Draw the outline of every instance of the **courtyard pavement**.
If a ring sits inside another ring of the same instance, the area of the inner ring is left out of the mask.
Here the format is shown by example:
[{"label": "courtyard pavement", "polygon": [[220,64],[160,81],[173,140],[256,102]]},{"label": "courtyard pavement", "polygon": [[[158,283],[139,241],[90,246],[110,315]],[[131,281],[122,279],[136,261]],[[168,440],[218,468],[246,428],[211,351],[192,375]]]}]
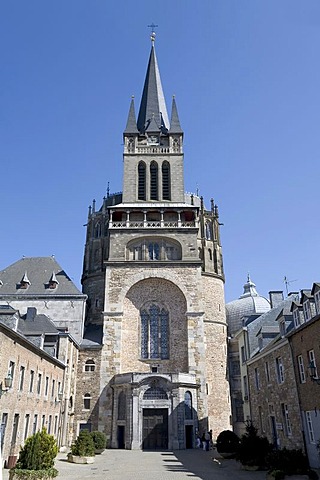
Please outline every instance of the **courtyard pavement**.
[{"label": "courtyard pavement", "polygon": [[[239,463],[234,460],[221,459],[215,450],[207,452],[200,449],[157,452],[107,449],[100,455],[96,455],[94,464],[88,465],[78,465],[67,462],[67,453],[59,453],[55,465],[59,472],[57,479],[80,480],[90,479],[95,480],[189,480],[195,480],[265,480],[267,473],[262,471],[254,472],[248,472],[241,469]],[[3,470],[3,480],[9,480],[9,470]]]}]

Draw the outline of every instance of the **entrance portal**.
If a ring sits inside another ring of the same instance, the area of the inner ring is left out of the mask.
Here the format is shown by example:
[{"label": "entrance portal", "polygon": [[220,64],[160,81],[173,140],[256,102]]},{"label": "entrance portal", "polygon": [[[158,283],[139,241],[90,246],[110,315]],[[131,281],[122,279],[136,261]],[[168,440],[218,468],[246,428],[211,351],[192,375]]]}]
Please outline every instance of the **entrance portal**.
[{"label": "entrance portal", "polygon": [[186,425],[185,428],[185,435],[186,449],[190,449],[193,448],[193,426],[191,425]]},{"label": "entrance portal", "polygon": [[168,447],[168,409],[143,409],[143,449],[148,450],[166,450]]}]

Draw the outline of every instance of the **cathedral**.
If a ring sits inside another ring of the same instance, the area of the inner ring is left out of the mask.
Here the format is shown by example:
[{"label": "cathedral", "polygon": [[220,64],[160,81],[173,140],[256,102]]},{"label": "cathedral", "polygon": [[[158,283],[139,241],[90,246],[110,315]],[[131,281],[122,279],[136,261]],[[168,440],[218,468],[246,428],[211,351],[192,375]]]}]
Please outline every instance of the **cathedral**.
[{"label": "cathedral", "polygon": [[221,430],[230,429],[230,404],[227,374],[227,329],[224,298],[224,279],[218,210],[212,199],[208,210],[202,197],[184,193],[183,136],[176,103],[173,96],[170,118],[167,111],[155,49],[155,34],[151,35],[151,50],[138,115],[132,98],[123,138],[123,192],[114,194],[107,193],[99,209],[93,201],[88,216],[82,279],[83,293],[88,296],[84,338],[80,348],[75,419],[78,429],[97,429],[106,432],[110,448],[143,449],[176,449],[193,448],[196,436],[211,428],[214,439]]}]

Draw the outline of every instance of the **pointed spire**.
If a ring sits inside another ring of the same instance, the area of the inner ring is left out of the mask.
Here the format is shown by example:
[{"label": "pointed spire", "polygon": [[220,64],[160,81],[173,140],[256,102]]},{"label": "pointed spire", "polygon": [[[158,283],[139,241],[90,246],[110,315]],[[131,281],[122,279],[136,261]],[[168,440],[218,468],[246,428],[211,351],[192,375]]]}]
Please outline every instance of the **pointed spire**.
[{"label": "pointed spire", "polygon": [[128,116],[126,127],[124,131],[124,134],[131,134],[138,133],[137,125],[136,120],[134,102],[134,98],[132,95]]},{"label": "pointed spire", "polygon": [[170,133],[183,133],[180,123],[177,108],[175,98],[175,96],[173,96],[172,103],[171,117],[170,128]]},{"label": "pointed spire", "polygon": [[165,102],[156,55],[153,40],[147,70],[140,106],[137,124],[138,129],[140,132],[144,132],[151,121],[154,114],[154,119],[159,131],[166,133],[170,126]]}]

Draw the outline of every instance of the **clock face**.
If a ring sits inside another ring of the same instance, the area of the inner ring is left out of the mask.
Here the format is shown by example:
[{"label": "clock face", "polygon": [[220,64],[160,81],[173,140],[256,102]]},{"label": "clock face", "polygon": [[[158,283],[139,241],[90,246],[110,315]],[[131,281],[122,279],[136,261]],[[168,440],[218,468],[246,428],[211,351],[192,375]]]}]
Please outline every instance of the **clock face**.
[{"label": "clock face", "polygon": [[159,142],[159,137],[156,135],[150,135],[150,137],[148,139],[148,143],[151,144],[158,144]]}]

